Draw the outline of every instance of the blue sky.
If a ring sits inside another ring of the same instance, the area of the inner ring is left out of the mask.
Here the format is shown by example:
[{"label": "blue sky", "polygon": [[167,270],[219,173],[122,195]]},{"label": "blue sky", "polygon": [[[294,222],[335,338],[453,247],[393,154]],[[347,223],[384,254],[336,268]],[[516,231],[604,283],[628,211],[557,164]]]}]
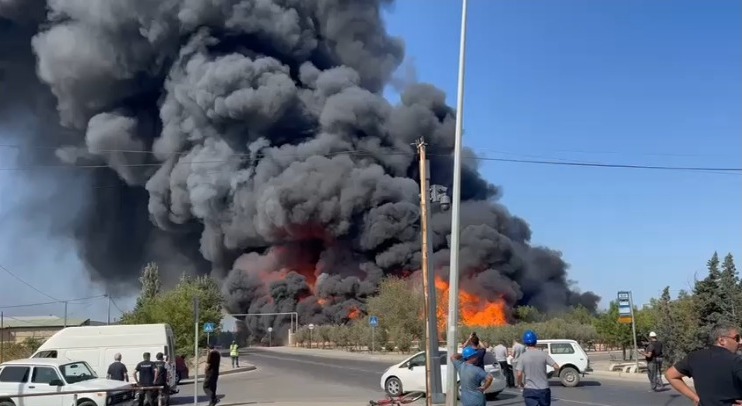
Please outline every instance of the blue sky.
[{"label": "blue sky", "polygon": [[[741,2],[734,0],[603,0],[536,1],[532,0],[469,0],[465,113],[465,144],[484,156],[497,158],[540,159],[679,166],[742,167],[742,69]],[[481,171],[488,180],[503,187],[506,206],[531,224],[535,242],[562,251],[571,268],[570,275],[581,287],[614,301],[617,289],[633,290],[636,303],[645,303],[668,284],[674,292],[689,288],[696,274],[702,277],[707,260],[713,252],[742,254],[742,181],[741,175],[545,166],[482,161]],[[418,80],[435,84],[447,92],[450,103],[455,106],[461,10],[461,0],[406,0],[397,2],[387,18],[389,32],[406,40],[408,58],[415,66]]]},{"label": "blue sky", "polygon": [[[740,16],[742,5],[738,0],[573,0],[551,1],[511,0],[470,0],[467,83],[466,87],[465,144],[485,157],[561,160],[680,166],[742,167],[742,68]],[[571,266],[570,276],[582,287],[612,301],[617,290],[632,289],[637,303],[644,303],[669,284],[674,292],[691,286],[695,274],[703,275],[705,262],[715,250],[742,257],[742,175],[529,165],[483,161],[480,169],[488,180],[503,187],[505,205],[532,225],[535,242],[562,251]],[[435,84],[448,92],[450,105],[455,105],[461,0],[401,0],[387,13],[388,30],[406,41],[409,61],[415,68],[418,80]],[[16,271],[23,268],[25,279],[57,298],[83,297],[104,293],[85,281],[71,244],[63,242],[45,248],[43,254],[22,258],[15,254],[43,235],[4,235],[0,228],[0,263]],[[48,300],[4,274],[0,274],[0,305]],[[0,173],[0,217],[5,221],[24,221],[13,217],[9,195],[20,201],[21,184],[12,173]],[[88,315],[105,320],[105,299],[70,305],[70,317]],[[5,310],[12,314],[62,313],[61,305]],[[11,151],[0,151],[1,167],[11,166]],[[55,269],[66,276],[48,284],[48,269]],[[132,304],[122,300],[120,307]]]}]

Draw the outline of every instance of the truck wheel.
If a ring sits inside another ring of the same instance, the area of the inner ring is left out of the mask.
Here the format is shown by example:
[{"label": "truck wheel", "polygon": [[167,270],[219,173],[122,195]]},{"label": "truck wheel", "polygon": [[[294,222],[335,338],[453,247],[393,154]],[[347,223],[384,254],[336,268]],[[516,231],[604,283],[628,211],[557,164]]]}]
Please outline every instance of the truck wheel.
[{"label": "truck wheel", "polygon": [[559,373],[559,377],[563,386],[568,387],[575,387],[579,384],[580,380],[580,376],[578,372],[575,368],[571,367],[564,367]]}]

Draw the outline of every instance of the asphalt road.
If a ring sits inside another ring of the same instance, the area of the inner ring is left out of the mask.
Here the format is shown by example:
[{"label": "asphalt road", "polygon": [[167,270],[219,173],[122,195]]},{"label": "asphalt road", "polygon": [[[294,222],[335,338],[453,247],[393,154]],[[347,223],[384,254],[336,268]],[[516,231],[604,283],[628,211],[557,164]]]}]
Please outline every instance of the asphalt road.
[{"label": "asphalt road", "polygon": [[[245,394],[243,398],[248,399],[258,396],[263,398],[255,401],[287,401],[279,398],[316,399],[340,399],[362,401],[384,397],[379,384],[381,374],[390,363],[362,360],[332,359],[309,355],[280,353],[251,348],[241,358],[246,362],[256,365],[258,369],[245,375],[250,377],[239,378],[242,374],[238,374],[221,384],[228,398],[233,398],[237,395],[230,395],[230,390],[246,390],[247,385],[241,380],[250,380],[264,384],[273,379],[286,384],[276,389],[275,395],[258,394],[255,390],[253,395]],[[642,383],[603,379],[594,379],[587,376],[578,388],[564,388],[555,381],[551,387],[555,405],[573,406],[577,405],[596,406],[670,406],[690,405],[690,402],[670,389],[657,393],[652,392]],[[523,404],[518,391],[506,390],[497,400],[489,402],[487,406]],[[232,402],[225,402],[220,406],[226,406]],[[226,382],[237,382],[232,385]]]}]

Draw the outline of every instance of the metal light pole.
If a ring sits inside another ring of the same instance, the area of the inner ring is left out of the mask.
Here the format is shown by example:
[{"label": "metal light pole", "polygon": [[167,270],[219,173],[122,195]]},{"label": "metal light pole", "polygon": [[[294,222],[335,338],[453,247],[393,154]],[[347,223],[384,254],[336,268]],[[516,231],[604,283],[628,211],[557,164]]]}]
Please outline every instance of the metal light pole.
[{"label": "metal light pole", "polygon": [[107,316],[107,325],[110,325],[111,323],[111,302],[112,300],[110,295],[108,294],[106,294],[107,299],[108,297]]},{"label": "metal light pole", "polygon": [[[457,339],[457,332],[459,301],[459,264],[461,184],[461,170],[463,134],[464,100],[465,61],[466,47],[466,29],[468,0],[462,0],[462,10],[457,97],[457,112],[455,137],[452,202],[450,257],[449,296],[449,311],[447,323],[447,352],[449,357],[458,351]],[[453,367],[448,367],[446,371],[446,406],[457,406],[457,373]]]}]

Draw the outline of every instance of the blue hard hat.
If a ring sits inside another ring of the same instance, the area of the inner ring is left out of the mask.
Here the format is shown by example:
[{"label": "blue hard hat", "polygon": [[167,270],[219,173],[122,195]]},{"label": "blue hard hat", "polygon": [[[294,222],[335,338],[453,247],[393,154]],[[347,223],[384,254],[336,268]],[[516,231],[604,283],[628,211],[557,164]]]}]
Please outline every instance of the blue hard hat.
[{"label": "blue hard hat", "polygon": [[465,347],[462,352],[462,357],[464,361],[468,360],[477,355],[477,351],[475,348],[471,347]]},{"label": "blue hard hat", "polygon": [[530,346],[534,346],[537,344],[538,338],[535,332],[529,330],[524,333],[523,337],[523,341],[525,345]]}]

